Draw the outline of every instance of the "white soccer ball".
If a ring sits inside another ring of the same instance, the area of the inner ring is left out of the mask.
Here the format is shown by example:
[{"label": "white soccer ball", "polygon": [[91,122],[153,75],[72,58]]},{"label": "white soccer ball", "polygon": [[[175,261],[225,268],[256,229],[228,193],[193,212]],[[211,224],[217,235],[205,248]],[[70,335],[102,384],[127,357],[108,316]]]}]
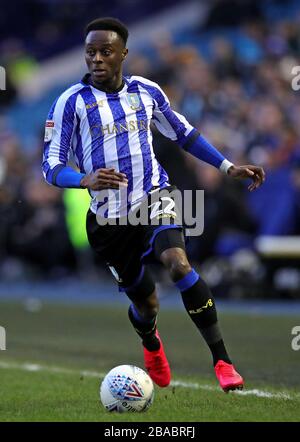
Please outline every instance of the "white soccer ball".
[{"label": "white soccer ball", "polygon": [[154,388],[152,380],[145,371],[133,365],[120,365],[109,371],[103,380],[100,387],[100,398],[103,405],[108,411],[116,411],[121,413],[126,412],[138,412],[145,411],[149,408],[153,401],[154,395]]}]

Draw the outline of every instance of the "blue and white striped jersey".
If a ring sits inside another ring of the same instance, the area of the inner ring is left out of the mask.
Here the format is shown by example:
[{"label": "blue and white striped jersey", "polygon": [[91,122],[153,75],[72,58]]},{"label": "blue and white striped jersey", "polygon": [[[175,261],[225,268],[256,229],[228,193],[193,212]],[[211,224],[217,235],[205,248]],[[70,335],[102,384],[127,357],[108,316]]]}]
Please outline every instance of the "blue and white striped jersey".
[{"label": "blue and white striped jersey", "polygon": [[[138,76],[124,77],[124,87],[117,93],[106,93],[93,87],[84,80],[68,88],[55,102],[50,110],[46,124],[43,164],[43,171],[45,178],[52,174],[53,169],[60,165],[66,166],[70,158],[74,160],[81,173],[89,174],[100,168],[113,168],[127,175],[129,200],[127,209],[143,198],[154,186],[162,188],[169,185],[167,173],[158,162],[153,151],[150,123],[152,121],[161,133],[179,144],[184,145],[193,128],[184,117],[171,109],[168,98],[157,84],[147,79]],[[109,191],[107,217],[119,217],[121,212],[120,199],[118,195],[118,189]],[[90,191],[92,199],[91,204],[91,209],[95,214],[101,203],[97,199],[97,192]]]}]

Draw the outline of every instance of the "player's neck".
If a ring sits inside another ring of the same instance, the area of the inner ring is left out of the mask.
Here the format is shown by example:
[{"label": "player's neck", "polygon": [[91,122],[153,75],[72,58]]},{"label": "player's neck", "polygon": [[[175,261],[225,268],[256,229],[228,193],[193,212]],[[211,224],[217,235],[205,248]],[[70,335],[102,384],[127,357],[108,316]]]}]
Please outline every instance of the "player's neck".
[{"label": "player's neck", "polygon": [[118,92],[123,89],[124,83],[124,81],[121,72],[118,76],[108,80],[104,82],[97,82],[93,81],[92,77],[89,78],[89,81],[92,86],[104,92],[109,93],[114,93]]}]

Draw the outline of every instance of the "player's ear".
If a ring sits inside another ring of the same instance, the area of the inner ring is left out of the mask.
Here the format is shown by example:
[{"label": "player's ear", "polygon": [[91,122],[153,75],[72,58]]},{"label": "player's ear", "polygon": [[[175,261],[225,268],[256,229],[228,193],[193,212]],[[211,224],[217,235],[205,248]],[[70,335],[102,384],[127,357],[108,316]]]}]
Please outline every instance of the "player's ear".
[{"label": "player's ear", "polygon": [[124,48],[122,52],[122,60],[126,60],[124,59],[126,58],[128,53],[128,49],[126,48]]}]

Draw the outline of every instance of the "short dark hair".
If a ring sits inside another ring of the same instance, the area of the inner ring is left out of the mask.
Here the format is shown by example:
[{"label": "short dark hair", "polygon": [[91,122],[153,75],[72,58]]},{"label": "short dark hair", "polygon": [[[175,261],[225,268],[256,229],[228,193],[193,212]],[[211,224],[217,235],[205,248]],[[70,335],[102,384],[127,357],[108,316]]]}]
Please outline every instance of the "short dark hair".
[{"label": "short dark hair", "polygon": [[87,36],[90,31],[97,30],[108,30],[116,32],[122,39],[123,40],[125,45],[126,45],[129,33],[128,30],[124,24],[119,20],[115,18],[111,17],[106,17],[102,18],[99,18],[92,21],[88,24],[87,25],[85,29],[85,37]]}]

